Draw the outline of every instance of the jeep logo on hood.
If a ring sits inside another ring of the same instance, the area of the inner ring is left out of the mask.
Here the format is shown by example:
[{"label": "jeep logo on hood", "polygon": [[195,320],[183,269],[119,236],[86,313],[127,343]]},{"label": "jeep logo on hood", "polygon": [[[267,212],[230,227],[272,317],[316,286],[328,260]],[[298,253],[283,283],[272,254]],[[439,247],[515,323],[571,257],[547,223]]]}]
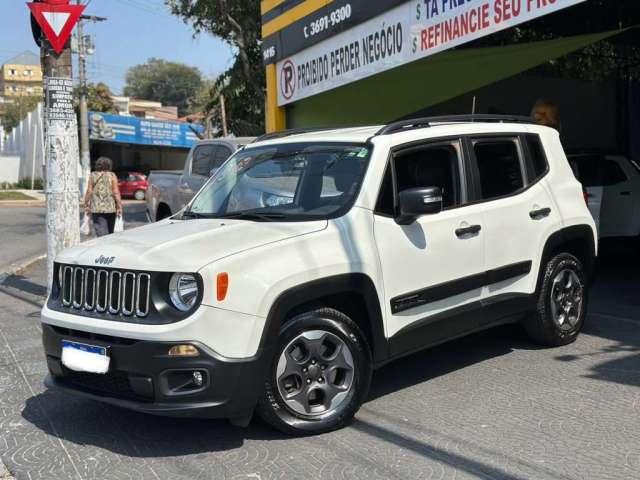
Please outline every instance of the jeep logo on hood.
[{"label": "jeep logo on hood", "polygon": [[104,266],[110,265],[115,261],[115,257],[114,256],[110,257],[106,257],[102,255],[99,256],[99,257],[95,259],[95,264],[102,265],[106,265]]}]

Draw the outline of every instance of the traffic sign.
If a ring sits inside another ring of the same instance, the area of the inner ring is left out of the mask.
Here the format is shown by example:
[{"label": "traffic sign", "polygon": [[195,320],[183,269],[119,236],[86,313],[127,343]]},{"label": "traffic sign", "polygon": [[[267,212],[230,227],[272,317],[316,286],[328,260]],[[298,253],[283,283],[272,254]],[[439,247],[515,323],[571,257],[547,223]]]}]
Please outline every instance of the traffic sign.
[{"label": "traffic sign", "polygon": [[48,0],[45,2],[35,2],[27,4],[31,11],[33,16],[49,41],[56,53],[60,54],[63,50],[74,28],[85,8],[85,5],[70,5],[68,0]]}]

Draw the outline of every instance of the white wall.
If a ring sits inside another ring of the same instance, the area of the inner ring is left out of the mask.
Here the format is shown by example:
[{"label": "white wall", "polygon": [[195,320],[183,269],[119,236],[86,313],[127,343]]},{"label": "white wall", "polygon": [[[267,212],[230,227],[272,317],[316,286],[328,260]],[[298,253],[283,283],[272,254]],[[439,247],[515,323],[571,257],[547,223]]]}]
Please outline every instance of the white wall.
[{"label": "white wall", "polygon": [[[43,141],[44,137],[43,126],[42,102],[7,136],[0,150],[0,156],[19,157],[19,172],[17,181],[28,177],[39,178],[43,178],[44,156],[44,148]],[[0,177],[0,181],[10,181],[4,179]]]},{"label": "white wall", "polygon": [[0,155],[0,182],[6,182],[15,183],[19,181],[20,157],[18,156],[10,156]]}]

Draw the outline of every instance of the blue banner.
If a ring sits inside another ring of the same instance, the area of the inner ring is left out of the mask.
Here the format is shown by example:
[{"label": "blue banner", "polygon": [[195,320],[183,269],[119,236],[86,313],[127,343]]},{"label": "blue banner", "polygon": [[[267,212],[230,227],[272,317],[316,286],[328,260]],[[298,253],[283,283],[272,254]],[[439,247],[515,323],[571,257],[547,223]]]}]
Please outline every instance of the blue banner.
[{"label": "blue banner", "polygon": [[195,132],[201,133],[205,130],[201,125],[151,119],[145,119],[134,117],[114,115],[95,112],[89,112],[90,139],[94,140],[121,143],[157,146],[165,146],[189,148],[197,142],[198,138]]}]

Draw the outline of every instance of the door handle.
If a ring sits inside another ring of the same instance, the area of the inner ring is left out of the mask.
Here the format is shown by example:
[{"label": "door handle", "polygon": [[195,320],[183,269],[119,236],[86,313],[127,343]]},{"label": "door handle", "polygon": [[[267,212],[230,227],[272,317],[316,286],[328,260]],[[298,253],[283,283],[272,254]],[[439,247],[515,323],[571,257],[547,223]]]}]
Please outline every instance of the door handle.
[{"label": "door handle", "polygon": [[631,196],[631,192],[629,191],[624,191],[619,193],[621,194],[619,195],[624,196]]},{"label": "door handle", "polygon": [[455,231],[457,237],[460,238],[464,238],[468,236],[475,235],[479,234],[482,229],[483,228],[479,225],[475,225],[467,227],[464,228],[460,228]]},{"label": "door handle", "polygon": [[529,214],[532,220],[540,220],[547,217],[551,214],[551,208],[542,208],[544,209],[534,210],[529,213]]}]

